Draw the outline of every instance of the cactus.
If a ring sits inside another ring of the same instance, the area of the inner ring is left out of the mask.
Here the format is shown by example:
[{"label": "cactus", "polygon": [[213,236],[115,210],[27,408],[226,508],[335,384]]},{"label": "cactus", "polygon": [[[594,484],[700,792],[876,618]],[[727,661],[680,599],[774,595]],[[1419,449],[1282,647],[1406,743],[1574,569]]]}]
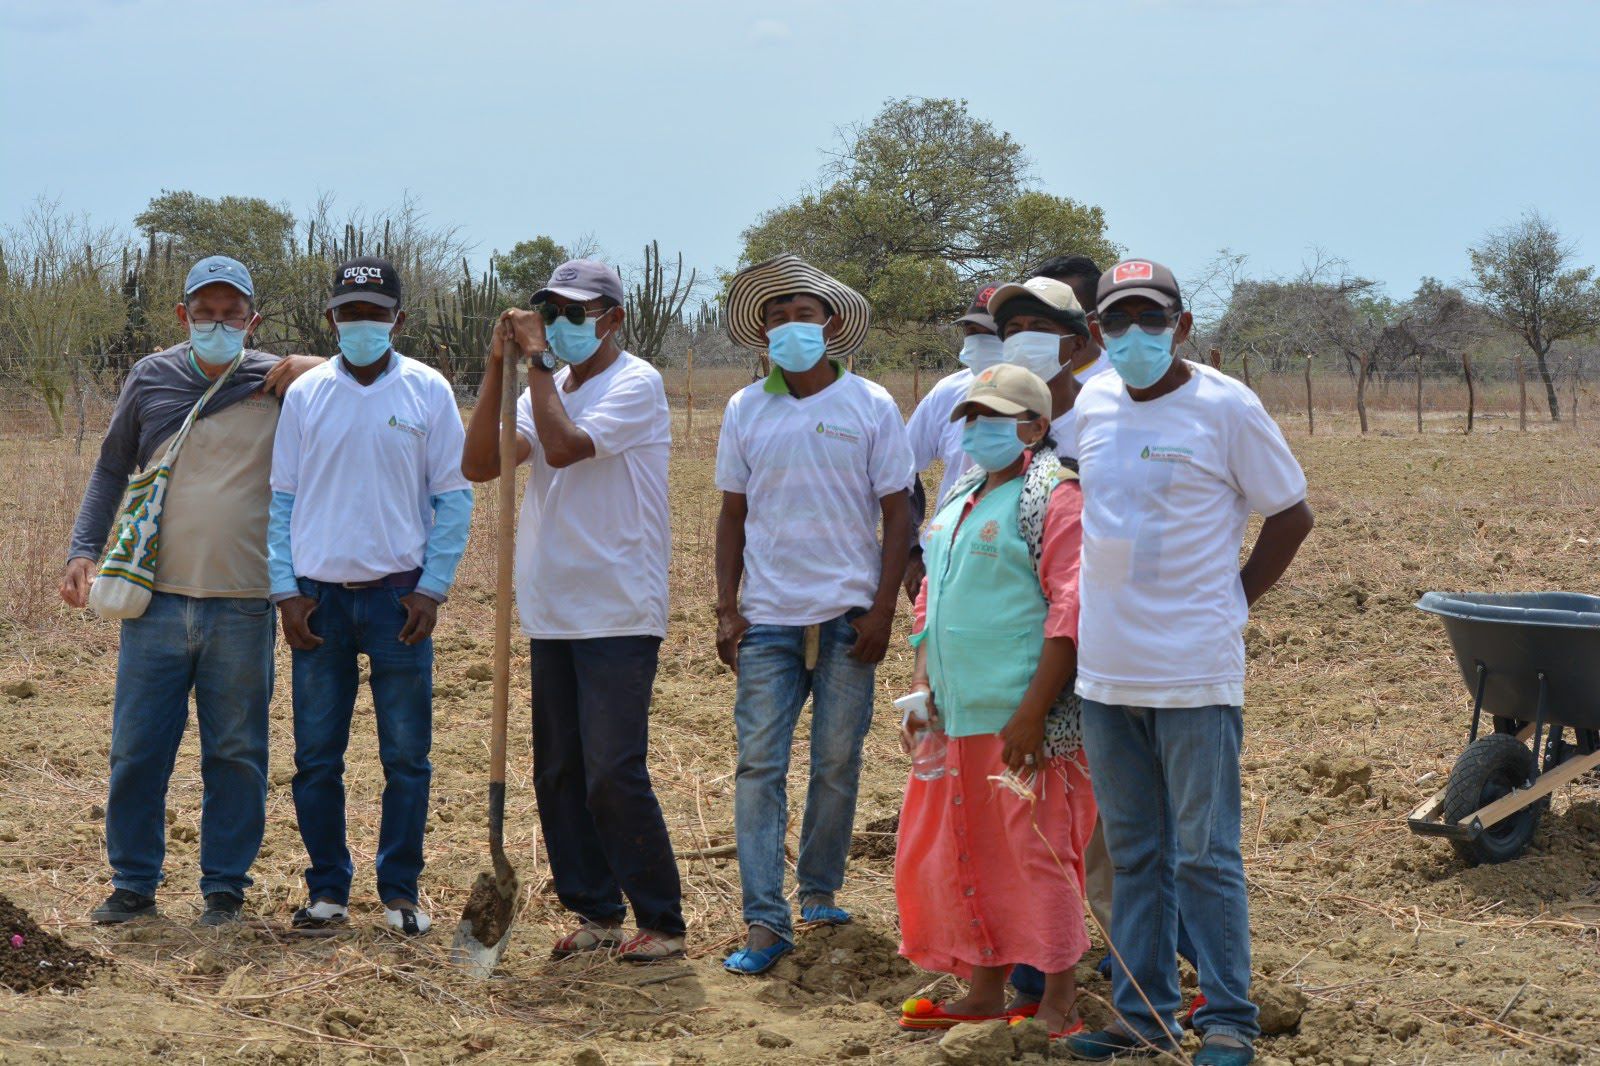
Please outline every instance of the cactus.
[{"label": "cactus", "polygon": [[624,343],[629,351],[648,362],[655,363],[659,357],[669,327],[680,320],[683,307],[695,284],[696,274],[692,268],[686,284],[683,279],[682,254],[678,254],[675,280],[669,291],[664,284],[664,274],[657,242],[653,241],[644,249],[645,263],[641,281],[627,293]]},{"label": "cactus", "polygon": [[488,269],[475,284],[466,258],[462,260],[463,277],[457,286],[455,297],[448,302],[435,296],[434,320],[428,330],[427,356],[418,352],[419,357],[434,364],[461,394],[468,391],[475,393],[480,381],[467,379],[481,376],[482,359],[489,349],[500,306],[498,281],[492,258]]}]

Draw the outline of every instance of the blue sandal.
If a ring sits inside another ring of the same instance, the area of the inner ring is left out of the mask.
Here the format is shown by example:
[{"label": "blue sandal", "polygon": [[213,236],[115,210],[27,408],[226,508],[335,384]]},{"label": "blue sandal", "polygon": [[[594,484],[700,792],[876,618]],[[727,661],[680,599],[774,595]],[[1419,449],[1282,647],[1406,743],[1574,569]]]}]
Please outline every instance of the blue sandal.
[{"label": "blue sandal", "polygon": [[813,904],[802,907],[801,914],[802,921],[839,926],[850,924],[853,917],[846,911],[831,904]]},{"label": "blue sandal", "polygon": [[757,975],[767,972],[785,955],[794,949],[794,943],[784,940],[780,940],[764,949],[743,948],[731,954],[723,963],[725,969],[732,973],[743,975]]}]

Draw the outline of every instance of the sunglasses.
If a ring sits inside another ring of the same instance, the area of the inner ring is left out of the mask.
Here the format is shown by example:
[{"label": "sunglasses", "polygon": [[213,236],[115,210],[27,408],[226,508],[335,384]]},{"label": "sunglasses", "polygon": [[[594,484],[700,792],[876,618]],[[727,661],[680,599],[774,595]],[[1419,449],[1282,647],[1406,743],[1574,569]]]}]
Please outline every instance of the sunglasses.
[{"label": "sunglasses", "polygon": [[1109,337],[1119,337],[1127,333],[1129,329],[1136,325],[1147,334],[1156,335],[1165,332],[1179,317],[1179,313],[1160,309],[1151,308],[1132,314],[1126,311],[1110,310],[1099,315],[1099,321],[1102,333]]},{"label": "sunglasses", "polygon": [[595,317],[605,315],[609,309],[590,311],[579,303],[569,303],[563,307],[556,304],[547,302],[537,308],[546,326],[554,325],[558,318],[563,317],[574,325],[582,325],[588,317]]}]

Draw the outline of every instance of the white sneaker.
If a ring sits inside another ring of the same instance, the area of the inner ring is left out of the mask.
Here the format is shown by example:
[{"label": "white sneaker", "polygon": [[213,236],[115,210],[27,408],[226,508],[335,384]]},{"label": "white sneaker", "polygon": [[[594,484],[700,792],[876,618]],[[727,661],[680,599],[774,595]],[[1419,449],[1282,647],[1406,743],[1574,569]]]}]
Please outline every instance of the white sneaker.
[{"label": "white sneaker", "polygon": [[348,919],[348,909],[344,906],[325,900],[315,900],[307,906],[295,911],[292,917],[292,926],[296,928],[315,928],[346,923]]},{"label": "white sneaker", "polygon": [[428,916],[418,908],[411,906],[398,909],[385,908],[385,921],[389,927],[408,936],[419,936],[428,932],[431,927],[431,922]]}]

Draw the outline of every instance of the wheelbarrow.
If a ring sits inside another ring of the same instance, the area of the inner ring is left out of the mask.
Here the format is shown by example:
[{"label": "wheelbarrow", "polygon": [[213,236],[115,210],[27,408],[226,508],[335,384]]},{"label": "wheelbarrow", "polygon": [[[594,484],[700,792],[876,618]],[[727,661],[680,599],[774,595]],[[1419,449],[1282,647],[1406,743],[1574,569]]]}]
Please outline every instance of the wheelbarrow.
[{"label": "wheelbarrow", "polygon": [[1468,745],[1456,761],[1445,788],[1412,811],[1407,823],[1415,834],[1446,837],[1459,855],[1471,864],[1507,862],[1529,847],[1552,792],[1600,765],[1600,597],[1562,592],[1515,594],[1449,594],[1430,591],[1414,606],[1441,618],[1466,686],[1474,699]]}]

